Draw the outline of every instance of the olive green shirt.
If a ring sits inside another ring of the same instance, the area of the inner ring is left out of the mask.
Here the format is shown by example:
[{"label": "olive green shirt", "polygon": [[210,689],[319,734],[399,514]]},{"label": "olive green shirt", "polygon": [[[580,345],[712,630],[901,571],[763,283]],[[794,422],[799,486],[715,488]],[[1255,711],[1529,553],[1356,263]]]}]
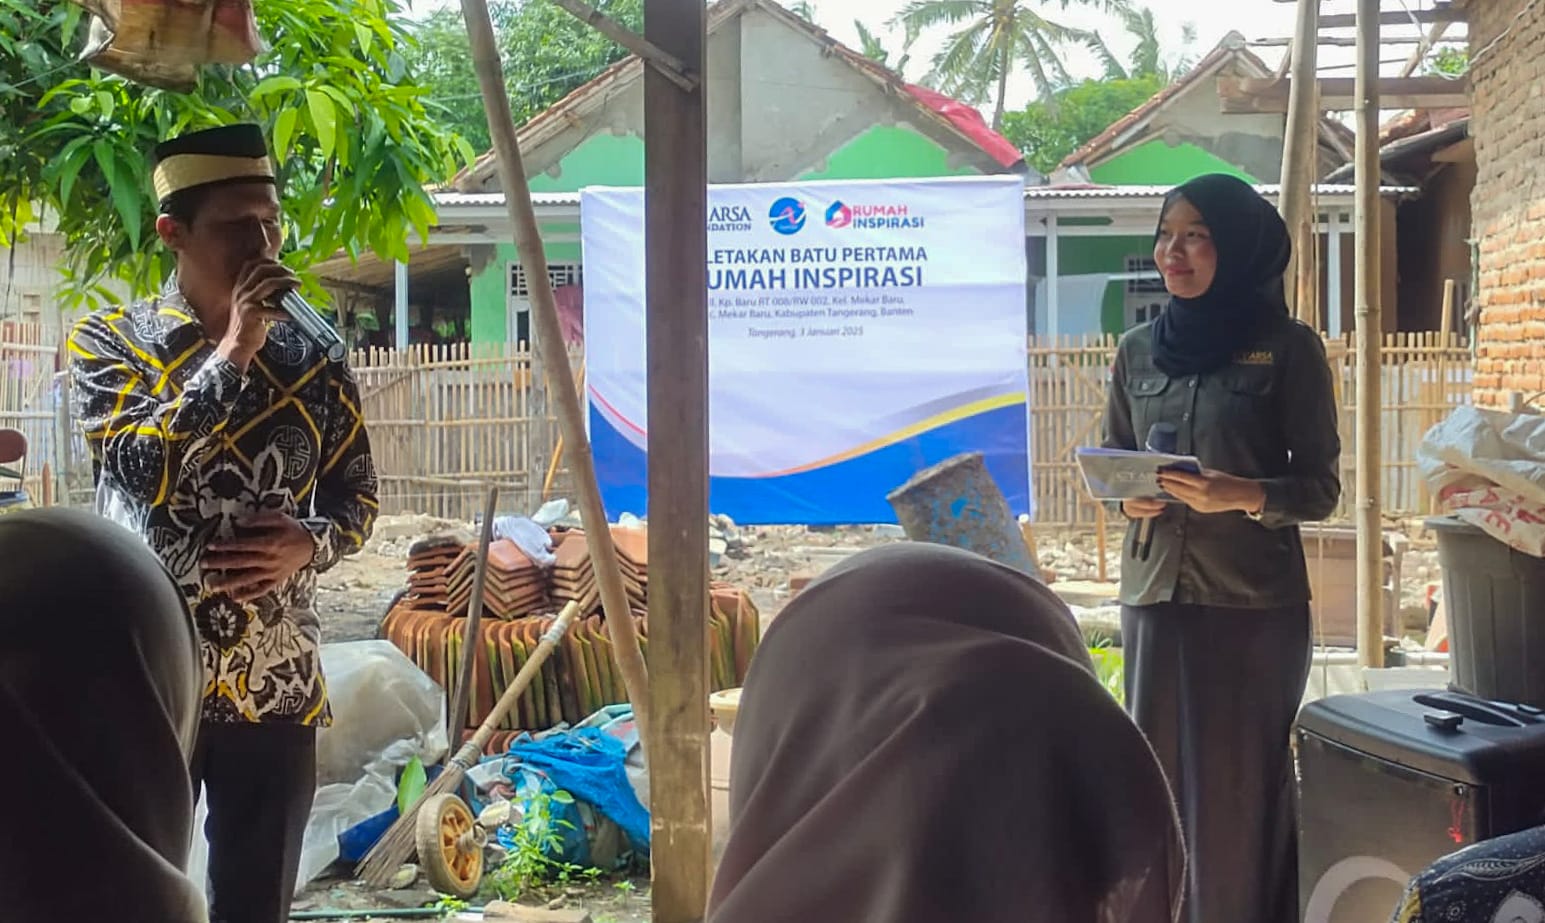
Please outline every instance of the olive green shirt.
[{"label": "olive green shirt", "polygon": [[1108,394],[1104,446],[1123,449],[1143,449],[1151,424],[1168,421],[1178,429],[1177,452],[1197,456],[1204,467],[1262,482],[1266,500],[1258,522],[1242,513],[1201,514],[1173,503],[1154,522],[1151,550],[1147,561],[1135,559],[1130,551],[1140,524],[1132,522],[1122,546],[1120,602],[1134,607],[1170,602],[1225,607],[1276,608],[1309,601],[1308,573],[1297,524],[1325,519],[1337,508],[1341,489],[1338,471],[1340,448],[1333,383],[1322,339],[1310,328],[1284,315],[1268,322],[1252,346],[1212,373],[1170,378],[1152,363],[1152,326],[1144,324],[1128,332],[1119,343]]}]

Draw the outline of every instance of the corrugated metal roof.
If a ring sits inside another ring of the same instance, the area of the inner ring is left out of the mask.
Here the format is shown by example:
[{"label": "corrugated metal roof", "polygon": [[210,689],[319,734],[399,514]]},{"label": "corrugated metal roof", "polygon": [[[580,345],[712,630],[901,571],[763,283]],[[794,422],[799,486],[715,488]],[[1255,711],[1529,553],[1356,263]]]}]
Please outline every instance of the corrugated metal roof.
[{"label": "corrugated metal roof", "polygon": [[[1167,185],[1071,186],[1028,186],[1025,190],[1026,201],[1097,200],[1121,200],[1163,198],[1173,187]],[[466,193],[444,192],[434,194],[435,203],[442,208],[500,207],[504,205],[503,193]],[[580,193],[532,193],[534,206],[556,208],[579,206],[581,198]],[[1350,197],[1356,193],[1355,186],[1348,184],[1320,184],[1315,187],[1314,196],[1321,198]],[[1382,194],[1387,197],[1402,197],[1419,194],[1418,187],[1383,187]],[[1280,192],[1279,184],[1262,184],[1255,187],[1261,195],[1274,199]]]},{"label": "corrugated metal roof", "polygon": [[[505,198],[502,192],[485,193],[437,192],[433,196],[436,205],[454,207],[496,207],[505,205]],[[556,207],[580,205],[580,193],[532,193],[533,205]]]},{"label": "corrugated metal roof", "polygon": [[[1165,185],[1125,185],[1121,186],[1052,186],[1026,187],[1026,200],[1097,199],[1121,199],[1163,197],[1174,187]],[[1313,194],[1322,198],[1354,195],[1357,187],[1347,184],[1319,184],[1314,187]],[[1420,190],[1415,187],[1384,187],[1381,191],[1386,196],[1401,196],[1417,194]],[[1259,184],[1254,187],[1259,194],[1273,199],[1280,194],[1280,184]]]}]

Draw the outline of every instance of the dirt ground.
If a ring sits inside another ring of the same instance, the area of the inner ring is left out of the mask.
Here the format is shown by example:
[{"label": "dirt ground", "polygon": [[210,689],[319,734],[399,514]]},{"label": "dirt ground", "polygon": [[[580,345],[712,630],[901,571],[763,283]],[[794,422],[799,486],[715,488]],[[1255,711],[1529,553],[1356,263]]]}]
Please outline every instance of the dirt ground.
[{"label": "dirt ground", "polygon": [[[795,527],[736,527],[721,520],[716,526],[727,545],[712,576],[748,590],[766,623],[787,602],[789,578],[802,573],[814,575],[848,554],[900,538],[894,529],[883,527],[849,527],[830,529]],[[471,525],[421,516],[387,516],[378,523],[374,537],[360,554],[345,559],[320,579],[318,604],[326,643],[373,638],[395,594],[405,586],[408,546],[427,533],[457,532],[470,541],[476,536]],[[1092,534],[1053,534],[1038,537],[1041,565],[1056,575],[1056,583],[1082,585],[1096,582],[1099,575],[1097,541]],[[1402,607],[1413,624],[1424,616],[1426,587],[1439,579],[1439,565],[1431,544],[1418,538],[1405,554],[1402,569]],[[1107,543],[1105,577],[1110,581],[1118,580],[1121,560],[1120,536],[1113,530]]]},{"label": "dirt ground", "polygon": [[[802,574],[814,575],[853,552],[901,538],[895,528],[738,527],[716,519],[715,533],[724,540],[724,549],[712,576],[746,589],[761,612],[764,628],[789,599],[789,578]],[[325,642],[337,642],[373,638],[395,594],[405,585],[408,546],[424,535],[453,531],[470,541],[476,536],[471,525],[417,516],[383,516],[370,543],[361,553],[343,561],[320,579],[318,600]],[[589,911],[596,923],[641,923],[648,920],[648,882],[646,878],[561,886],[524,898],[522,904],[581,907]],[[1039,535],[1040,564],[1057,576],[1053,583],[1073,605],[1097,605],[1100,597],[1108,601],[1110,586],[1099,583],[1098,550],[1094,535]],[[348,880],[321,880],[312,884],[295,909],[369,909],[417,907],[434,903],[437,896],[420,880],[399,891],[371,892]],[[1436,555],[1430,544],[1419,541],[1404,555],[1402,602],[1409,624],[1423,624],[1427,584],[1440,578]],[[1106,576],[1111,581],[1119,577],[1120,537],[1113,532],[1108,542]]]}]

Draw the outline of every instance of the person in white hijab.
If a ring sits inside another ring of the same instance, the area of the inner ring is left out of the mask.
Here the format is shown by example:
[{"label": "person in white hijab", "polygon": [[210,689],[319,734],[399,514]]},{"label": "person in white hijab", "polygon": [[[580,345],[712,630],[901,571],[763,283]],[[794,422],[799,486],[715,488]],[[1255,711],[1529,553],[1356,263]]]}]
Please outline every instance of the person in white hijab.
[{"label": "person in white hijab", "polygon": [[50,509],[0,515],[0,729],[8,803],[0,846],[0,921],[112,920],[116,923],[206,923],[207,911],[202,893],[183,873],[192,837],[194,808],[187,764],[197,729],[202,676],[193,621],[169,575],[142,542],[121,527],[86,512]]},{"label": "person in white hijab", "polygon": [[1138,729],[1097,678],[1081,634],[1067,606],[1037,580],[971,553],[936,545],[903,543],[861,553],[834,568],[796,597],[772,624],[750,668],[733,734],[730,837],[712,891],[708,923],[929,923],[956,920],[974,923],[1170,923],[1179,917],[1185,853],[1173,801],[1155,756]]}]

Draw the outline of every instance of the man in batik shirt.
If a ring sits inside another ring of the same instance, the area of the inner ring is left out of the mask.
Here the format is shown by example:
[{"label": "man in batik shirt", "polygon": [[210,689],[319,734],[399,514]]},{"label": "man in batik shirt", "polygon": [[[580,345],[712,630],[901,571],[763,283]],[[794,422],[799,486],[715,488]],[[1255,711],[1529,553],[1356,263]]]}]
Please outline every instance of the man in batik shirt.
[{"label": "man in batik shirt", "polygon": [[68,344],[76,409],[92,453],[99,511],[141,535],[176,578],[201,634],[205,681],[203,719],[192,767],[194,785],[208,797],[210,915],[216,923],[282,923],[287,920],[304,830],[315,791],[315,730],[331,720],[319,659],[320,629],[314,603],[317,574],[361,547],[373,526],[377,484],[356,383],[346,365],[331,362],[271,305],[298,281],[277,259],[282,237],[280,206],[264,139],[256,126],[236,125],[192,133],[157,146],[154,179],[161,210],[155,229],[177,258],[177,272],[157,298],[92,314],[75,327]]}]

